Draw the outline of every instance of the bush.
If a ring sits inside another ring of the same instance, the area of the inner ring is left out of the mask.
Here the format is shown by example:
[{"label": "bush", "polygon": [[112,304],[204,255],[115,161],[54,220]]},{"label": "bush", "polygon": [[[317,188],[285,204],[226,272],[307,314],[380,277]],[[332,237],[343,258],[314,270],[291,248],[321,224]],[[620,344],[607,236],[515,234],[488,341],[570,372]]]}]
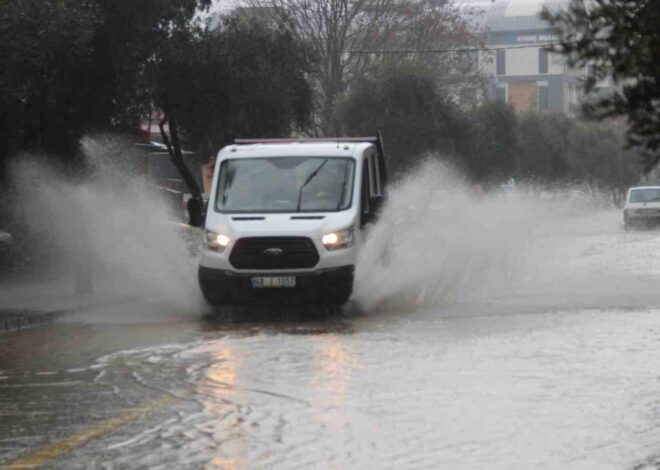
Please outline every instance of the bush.
[{"label": "bush", "polygon": [[457,145],[454,134],[463,118],[457,106],[441,95],[431,75],[424,69],[407,65],[391,66],[377,74],[369,75],[359,80],[343,100],[340,111],[343,133],[347,135],[374,135],[378,129],[384,132],[389,167],[393,174],[400,174],[416,164],[421,156],[433,152],[446,157],[455,156],[457,152]]}]

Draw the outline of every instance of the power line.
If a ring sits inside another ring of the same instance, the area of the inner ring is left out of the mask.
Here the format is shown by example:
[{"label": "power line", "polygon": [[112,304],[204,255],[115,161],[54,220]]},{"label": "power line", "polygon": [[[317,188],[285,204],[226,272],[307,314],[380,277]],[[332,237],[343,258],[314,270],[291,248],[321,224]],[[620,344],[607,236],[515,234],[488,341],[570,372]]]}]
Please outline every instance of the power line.
[{"label": "power line", "polygon": [[545,48],[562,45],[561,43],[555,42],[549,43],[541,43],[521,45],[514,46],[494,47],[464,48],[454,49],[364,49],[344,50],[340,51],[343,53],[366,54],[431,54],[454,53],[487,52],[502,50],[508,50],[543,47]]}]

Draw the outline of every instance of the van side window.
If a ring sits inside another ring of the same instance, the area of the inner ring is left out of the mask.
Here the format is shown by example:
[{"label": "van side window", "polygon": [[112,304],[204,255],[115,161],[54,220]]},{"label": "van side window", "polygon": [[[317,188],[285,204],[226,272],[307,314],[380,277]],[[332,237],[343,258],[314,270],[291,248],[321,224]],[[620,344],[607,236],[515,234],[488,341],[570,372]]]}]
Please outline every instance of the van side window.
[{"label": "van side window", "polygon": [[376,168],[374,154],[372,153],[367,156],[369,175],[369,195],[374,196],[378,191],[376,185],[377,180],[375,176]]},{"label": "van side window", "polygon": [[374,195],[378,195],[382,193],[381,182],[380,168],[379,168],[377,155],[374,153],[371,157],[373,165],[374,170],[373,177]]},{"label": "van side window", "polygon": [[362,173],[361,196],[361,207],[362,223],[364,224],[366,220],[365,216],[368,216],[370,212],[370,184],[369,167],[367,157],[363,161]]}]

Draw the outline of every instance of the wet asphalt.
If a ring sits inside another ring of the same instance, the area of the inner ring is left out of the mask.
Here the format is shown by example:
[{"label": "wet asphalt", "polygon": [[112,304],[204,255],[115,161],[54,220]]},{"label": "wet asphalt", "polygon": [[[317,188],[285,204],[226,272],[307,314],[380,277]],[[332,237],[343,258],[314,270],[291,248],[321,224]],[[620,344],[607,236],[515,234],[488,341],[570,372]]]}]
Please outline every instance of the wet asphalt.
[{"label": "wet asphalt", "polygon": [[569,233],[542,272],[523,280],[515,291],[436,305],[408,305],[366,311],[350,305],[342,311],[272,308],[214,312],[197,304],[173,306],[134,298],[78,311],[51,324],[0,335],[0,468],[124,469],[384,468],[511,469],[658,469],[660,450],[660,265],[660,236],[656,233],[623,234],[608,213],[605,223],[585,232]]},{"label": "wet asphalt", "polygon": [[0,336],[0,461],[8,468],[629,468],[654,459],[660,430],[660,312],[646,309],[583,310],[570,312],[507,313],[492,304],[464,306],[458,311],[387,312],[374,315],[350,312],[328,314],[325,318],[290,320],[290,313],[272,321],[261,321],[190,314],[189,319],[131,324],[59,323]]}]

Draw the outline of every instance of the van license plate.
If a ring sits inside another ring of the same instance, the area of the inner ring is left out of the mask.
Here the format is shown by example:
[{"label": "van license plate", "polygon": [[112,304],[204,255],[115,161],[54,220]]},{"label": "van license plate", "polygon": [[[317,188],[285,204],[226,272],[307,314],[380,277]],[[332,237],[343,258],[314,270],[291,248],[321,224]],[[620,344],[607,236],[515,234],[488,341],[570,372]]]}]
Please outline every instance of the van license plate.
[{"label": "van license plate", "polygon": [[294,288],[296,285],[296,276],[287,276],[285,277],[255,277],[251,278],[251,284],[252,288]]}]

